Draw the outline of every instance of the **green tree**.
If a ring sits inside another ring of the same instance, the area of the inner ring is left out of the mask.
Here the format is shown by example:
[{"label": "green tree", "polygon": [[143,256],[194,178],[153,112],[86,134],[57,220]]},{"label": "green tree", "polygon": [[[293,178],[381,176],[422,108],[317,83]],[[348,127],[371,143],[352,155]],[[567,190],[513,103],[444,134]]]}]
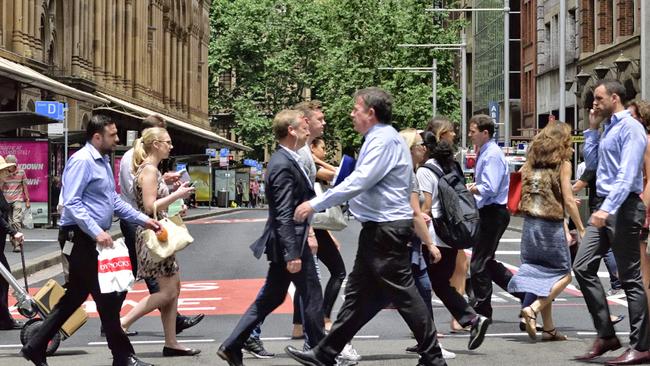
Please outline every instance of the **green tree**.
[{"label": "green tree", "polygon": [[[210,92],[210,105],[213,110],[230,111],[235,114],[238,132],[246,144],[255,147],[258,155],[265,144],[271,141],[270,120],[275,113],[301,100],[304,89],[309,88],[312,98],[322,100],[326,108],[327,132],[347,149],[358,147],[361,138],[353,131],[349,115],[352,104],[351,96],[359,87],[378,86],[390,91],[394,98],[394,122],[397,129],[409,126],[423,127],[431,116],[431,74],[378,70],[387,66],[430,66],[434,56],[438,61],[437,113],[447,115],[456,120],[459,116],[459,92],[453,81],[455,65],[454,56],[450,52],[398,47],[399,43],[457,43],[461,23],[434,19],[423,10],[431,5],[431,1],[413,0],[328,0],[312,1],[288,0],[280,1],[214,0],[212,8],[212,40],[210,46],[210,69],[212,80]],[[216,81],[221,73],[233,70],[237,81],[231,90],[222,89]]]}]

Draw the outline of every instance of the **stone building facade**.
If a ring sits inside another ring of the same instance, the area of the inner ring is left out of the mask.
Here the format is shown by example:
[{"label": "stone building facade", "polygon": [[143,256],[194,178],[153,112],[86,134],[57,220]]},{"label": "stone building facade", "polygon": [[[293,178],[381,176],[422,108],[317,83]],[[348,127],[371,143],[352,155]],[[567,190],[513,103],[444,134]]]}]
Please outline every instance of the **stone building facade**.
[{"label": "stone building facade", "polygon": [[[27,68],[26,74],[0,70],[0,110],[17,110],[32,111],[36,100],[56,100],[68,103],[69,130],[83,130],[92,113],[105,113],[115,117],[123,142],[127,130],[138,130],[141,117],[153,112],[161,114],[167,121],[174,140],[176,152],[187,154],[201,152],[212,143],[237,148],[242,146],[219,136],[210,130],[208,118],[208,46],[210,33],[209,0],[0,0],[0,61],[10,66],[16,64]],[[44,126],[29,129],[44,131]],[[18,136],[25,131],[17,131]]]}]

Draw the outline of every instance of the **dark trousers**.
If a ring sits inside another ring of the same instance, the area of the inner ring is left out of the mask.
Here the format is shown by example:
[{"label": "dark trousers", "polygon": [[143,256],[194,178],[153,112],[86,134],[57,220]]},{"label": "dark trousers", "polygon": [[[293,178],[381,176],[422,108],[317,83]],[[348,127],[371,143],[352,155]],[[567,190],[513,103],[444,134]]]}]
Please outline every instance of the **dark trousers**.
[{"label": "dark trousers", "polygon": [[300,272],[293,274],[289,273],[286,268],[286,263],[278,263],[270,262],[266,282],[258,294],[256,299],[247,310],[229,337],[224,341],[223,346],[228,349],[239,350],[255,328],[274,310],[284,302],[290,282],[293,282],[296,287],[296,291],[300,293],[302,316],[304,320],[304,330],[310,345],[314,346],[324,338],[324,326],[322,308],[322,292],[315,269],[314,258],[306,244],[301,257],[302,263],[302,268]]},{"label": "dark trousers", "polygon": [[[454,272],[458,253],[457,249],[442,247],[438,247],[441,253],[441,260],[437,263],[429,263],[428,272],[432,288],[436,295],[442,302],[459,324],[465,327],[470,325],[477,315],[476,311],[472,308],[461,294],[451,285],[450,280]],[[429,251],[425,248],[426,256],[430,257]]]},{"label": "dark trousers", "polygon": [[471,281],[474,295],[476,302],[474,308],[477,313],[491,319],[492,315],[491,299],[493,290],[492,285],[492,281],[502,288],[507,291],[508,284],[513,274],[499,262],[495,260],[495,255],[500,239],[507,228],[510,220],[510,216],[505,205],[489,205],[479,209],[480,223],[480,237],[479,241],[473,248],[470,264]]},{"label": "dark trousers", "polygon": [[[136,246],[135,248],[136,243],[137,225],[130,222],[124,220],[120,220],[120,228],[123,235],[125,244],[128,250],[133,272],[135,278],[137,278],[138,262],[137,253]],[[160,288],[158,282],[155,278],[144,278],[145,283],[151,295],[160,291]]]},{"label": "dark trousers", "polygon": [[318,250],[317,257],[327,268],[330,273],[330,278],[325,288],[323,302],[323,312],[325,317],[331,318],[331,313],[337,299],[346,275],[345,265],[340,252],[336,246],[329,232],[325,230],[314,229],[318,245]]},{"label": "dark trousers", "polygon": [[318,358],[328,364],[332,364],[335,358],[358,331],[380,311],[387,300],[392,302],[415,335],[421,354],[421,362],[425,365],[446,365],[437,339],[435,326],[424,302],[415,286],[411,269],[410,253],[407,245],[413,232],[411,219],[384,223],[365,222],[360,234],[358,250],[353,269],[349,276],[345,291],[345,299],[331,330],[322,342],[313,349]]},{"label": "dark trousers", "polygon": [[97,275],[97,261],[96,242],[75,226],[64,228],[68,230],[73,230],[73,239],[74,246],[69,257],[70,265],[70,275],[67,290],[62,298],[42,324],[40,331],[32,337],[25,346],[31,352],[45,356],[46,347],[48,342],[67,320],[83,303],[90,293],[96,304],[106,336],[107,342],[113,356],[113,366],[126,366],[128,357],[135,353],[133,348],[128,338],[121,328],[120,319],[120,310],[125,293],[114,293],[102,294],[100,290]]},{"label": "dark trousers", "polygon": [[[13,324],[13,319],[9,311],[8,306],[8,292],[9,286],[8,282],[3,278],[5,277],[0,276],[0,326],[9,325]],[[4,253],[6,242],[7,233],[3,231],[0,231],[0,264],[5,267],[9,271],[11,271],[6,257]]]},{"label": "dark trousers", "polygon": [[640,351],[647,351],[650,347],[647,302],[640,272],[639,233],[645,218],[645,206],[637,194],[631,193],[614,215],[610,215],[606,221],[606,226],[602,228],[597,228],[590,225],[586,227],[586,233],[578,250],[573,269],[598,334],[599,338],[607,338],[615,336],[615,331],[611,321],[605,293],[597,273],[601,258],[607,253],[608,249],[612,249],[618,268],[619,279],[627,297],[630,325],[630,347]]}]

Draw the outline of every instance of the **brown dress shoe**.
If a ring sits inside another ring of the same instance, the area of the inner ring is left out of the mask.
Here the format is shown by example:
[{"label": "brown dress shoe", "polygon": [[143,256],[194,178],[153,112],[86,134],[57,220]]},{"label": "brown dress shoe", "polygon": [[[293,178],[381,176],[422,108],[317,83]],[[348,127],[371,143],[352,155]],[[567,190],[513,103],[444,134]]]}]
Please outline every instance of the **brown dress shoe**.
[{"label": "brown dress shoe", "polygon": [[607,352],[619,349],[621,346],[620,342],[617,337],[613,337],[606,339],[600,338],[596,338],[590,350],[586,353],[580,356],[575,357],[575,360],[585,361],[587,360],[591,360],[602,355]]},{"label": "brown dress shoe", "polygon": [[650,362],[650,352],[646,351],[638,351],[629,347],[625,352],[618,357],[609,361],[604,364],[609,365],[635,365]]}]

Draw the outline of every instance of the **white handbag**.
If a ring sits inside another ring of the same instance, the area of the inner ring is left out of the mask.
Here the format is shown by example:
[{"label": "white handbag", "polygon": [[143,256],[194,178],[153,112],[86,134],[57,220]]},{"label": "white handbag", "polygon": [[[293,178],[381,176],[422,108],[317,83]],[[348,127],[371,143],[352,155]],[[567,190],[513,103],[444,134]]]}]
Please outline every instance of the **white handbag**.
[{"label": "white handbag", "polygon": [[[347,227],[347,223],[344,217],[340,206],[334,206],[327,209],[323,212],[315,213],[312,220],[311,225],[315,229],[319,229],[333,231],[341,231]],[[321,196],[323,193],[323,189],[321,183],[314,183],[314,189],[317,196]]]},{"label": "white handbag", "polygon": [[154,217],[167,232],[167,241],[160,241],[153,230],[148,229],[143,231],[141,235],[143,235],[146,247],[147,247],[153,260],[159,262],[179,251],[183,249],[188,245],[193,242],[193,238],[190,234],[181,217],[177,215],[158,220],[157,215],[157,208],[154,202]]}]

